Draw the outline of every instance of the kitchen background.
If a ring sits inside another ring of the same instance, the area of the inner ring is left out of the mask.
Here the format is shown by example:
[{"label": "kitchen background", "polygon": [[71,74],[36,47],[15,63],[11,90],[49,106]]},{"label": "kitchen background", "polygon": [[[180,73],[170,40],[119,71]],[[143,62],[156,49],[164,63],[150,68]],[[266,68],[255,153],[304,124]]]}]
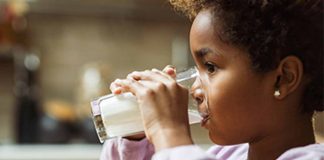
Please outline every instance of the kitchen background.
[{"label": "kitchen background", "polygon": [[[181,70],[193,64],[188,47],[188,35],[190,23],[186,18],[175,13],[166,0],[11,0],[0,0],[0,139],[0,159],[98,159],[101,147],[98,141],[90,115],[89,103],[92,99],[109,93],[109,84],[116,78],[125,77],[130,71],[157,68],[161,69],[168,64],[173,64]],[[192,129],[196,142],[204,146],[210,144],[205,131],[194,125]],[[323,141],[324,131],[324,115],[319,114],[315,120],[315,124],[318,140]]]}]

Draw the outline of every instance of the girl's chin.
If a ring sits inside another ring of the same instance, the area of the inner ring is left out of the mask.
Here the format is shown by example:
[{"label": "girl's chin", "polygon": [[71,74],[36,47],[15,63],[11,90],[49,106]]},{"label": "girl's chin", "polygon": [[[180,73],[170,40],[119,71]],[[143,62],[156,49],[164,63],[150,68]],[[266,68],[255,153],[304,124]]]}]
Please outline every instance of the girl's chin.
[{"label": "girl's chin", "polygon": [[229,143],[226,139],[226,137],[222,136],[218,131],[218,134],[215,130],[215,128],[210,128],[209,129],[210,125],[206,125],[204,126],[208,131],[209,139],[214,143],[220,145],[228,145]]},{"label": "girl's chin", "polygon": [[243,143],[247,143],[243,141],[235,141],[228,139],[230,137],[226,137],[226,138],[211,132],[209,129],[209,139],[214,143],[218,145],[233,145]]},{"label": "girl's chin", "polygon": [[228,145],[228,143],[220,138],[214,135],[210,132],[209,133],[209,139],[214,143],[218,145]]}]

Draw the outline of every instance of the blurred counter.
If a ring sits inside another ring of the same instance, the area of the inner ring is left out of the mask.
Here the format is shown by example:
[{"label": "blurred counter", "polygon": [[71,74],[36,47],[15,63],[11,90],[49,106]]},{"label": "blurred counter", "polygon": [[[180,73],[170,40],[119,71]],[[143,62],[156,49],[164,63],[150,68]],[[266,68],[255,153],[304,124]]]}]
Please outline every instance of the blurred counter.
[{"label": "blurred counter", "polygon": [[78,144],[74,144],[72,145],[0,145],[0,160],[98,160],[101,152],[102,146],[103,145],[96,145]]},{"label": "blurred counter", "polygon": [[[102,149],[102,145],[80,145],[0,145],[0,160],[98,160]],[[212,145],[208,144],[199,145],[202,149],[206,150]]]}]

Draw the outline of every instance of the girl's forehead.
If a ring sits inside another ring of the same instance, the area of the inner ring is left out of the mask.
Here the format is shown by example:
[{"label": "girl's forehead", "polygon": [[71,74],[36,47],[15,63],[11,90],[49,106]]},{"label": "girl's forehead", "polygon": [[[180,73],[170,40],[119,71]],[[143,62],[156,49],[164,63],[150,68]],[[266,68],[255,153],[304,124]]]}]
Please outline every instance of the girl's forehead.
[{"label": "girl's forehead", "polygon": [[190,39],[193,36],[197,37],[198,36],[204,36],[208,35],[210,38],[213,37],[213,39],[219,39],[222,32],[222,21],[218,19],[220,18],[215,17],[215,13],[214,15],[211,10],[202,10],[202,11],[198,13],[193,22],[190,31]]},{"label": "girl's forehead", "polygon": [[209,12],[211,11],[206,10],[204,11],[199,12],[199,13],[194,20],[192,24],[192,29],[198,30],[202,30],[202,31],[207,29],[209,30],[212,28],[210,27],[214,25],[212,23],[213,15]]},{"label": "girl's forehead", "polygon": [[214,33],[214,27],[212,21],[212,16],[209,12],[205,11],[204,12],[200,12],[196,17],[192,24],[190,32],[190,41],[199,41],[208,37],[208,39],[212,38],[215,34]]},{"label": "girl's forehead", "polygon": [[212,21],[213,15],[209,12],[211,11],[205,10],[200,12],[199,13],[194,20],[193,24],[194,23],[195,24],[199,24],[203,25],[204,24],[208,24],[210,25]]},{"label": "girl's forehead", "polygon": [[[201,53],[201,50],[208,49],[208,53],[215,53],[212,55],[217,55],[217,57],[222,57],[222,62],[226,59],[232,60],[244,55],[245,57],[246,53],[246,51],[238,47],[225,42],[220,38],[221,24],[215,21],[215,19],[214,15],[211,11],[207,10],[203,10],[197,15],[192,25],[190,33],[190,44],[191,50],[194,55],[200,55],[195,53]],[[244,57],[244,62],[246,58]]]}]

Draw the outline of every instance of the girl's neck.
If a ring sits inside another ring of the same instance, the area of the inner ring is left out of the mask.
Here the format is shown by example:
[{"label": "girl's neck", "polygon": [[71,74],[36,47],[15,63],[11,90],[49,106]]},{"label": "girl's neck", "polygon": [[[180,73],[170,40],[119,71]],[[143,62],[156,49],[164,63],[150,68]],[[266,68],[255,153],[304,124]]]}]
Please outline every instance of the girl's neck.
[{"label": "girl's neck", "polygon": [[248,158],[250,160],[272,160],[277,158],[281,155],[286,151],[292,148],[303,146],[315,143],[315,139],[313,131],[312,123],[311,118],[303,118],[303,120],[298,121],[285,126],[280,130],[278,130],[272,134],[269,135],[262,138],[257,141],[249,143],[249,147]]}]

